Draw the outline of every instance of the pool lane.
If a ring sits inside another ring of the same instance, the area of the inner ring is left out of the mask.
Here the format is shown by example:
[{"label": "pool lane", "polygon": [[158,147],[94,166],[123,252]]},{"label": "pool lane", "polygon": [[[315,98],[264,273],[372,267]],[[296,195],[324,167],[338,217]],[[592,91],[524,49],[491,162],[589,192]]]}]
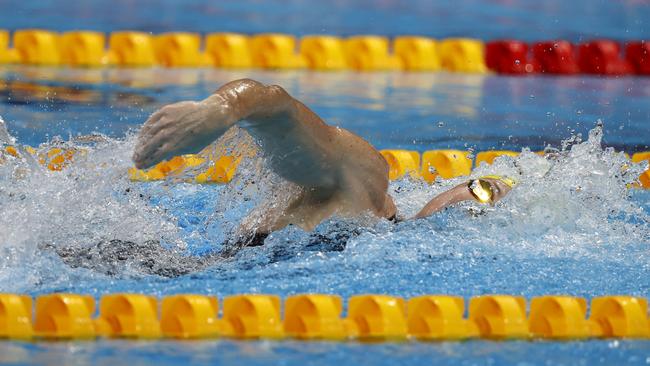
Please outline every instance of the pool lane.
[{"label": "pool lane", "polygon": [[548,144],[558,146],[561,140],[574,133],[585,135],[600,119],[605,123],[605,144],[630,153],[649,149],[650,131],[650,79],[633,77],[608,78],[583,76],[569,77],[509,77],[489,75],[466,75],[446,73],[324,73],[301,71],[279,72],[169,69],[105,70],[54,69],[16,66],[0,67],[0,113],[7,122],[11,132],[23,143],[36,145],[54,137],[101,132],[113,137],[122,137],[130,130],[137,129],[150,113],[165,104],[181,100],[204,98],[222,84],[234,79],[248,77],[282,86],[313,109],[329,123],[349,129],[365,138],[378,148],[404,148],[421,151],[446,148],[484,150],[493,148],[519,150],[525,146],[537,151]]}]

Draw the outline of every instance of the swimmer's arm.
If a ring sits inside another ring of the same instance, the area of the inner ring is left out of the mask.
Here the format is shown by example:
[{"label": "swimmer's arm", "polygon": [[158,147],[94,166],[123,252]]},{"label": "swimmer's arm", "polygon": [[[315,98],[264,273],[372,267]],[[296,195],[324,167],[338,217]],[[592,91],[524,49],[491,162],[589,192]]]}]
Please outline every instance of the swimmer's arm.
[{"label": "swimmer's arm", "polygon": [[242,120],[248,120],[252,122],[279,119],[296,121],[299,115],[301,122],[325,125],[318,117],[301,110],[302,104],[296,102],[288,93],[278,86],[266,86],[251,79],[242,79],[225,84],[209,97],[199,102],[187,101],[167,105],[151,115],[144,125],[139,134],[133,157],[136,167],[146,168],[171,157],[190,153],[196,153],[220,137],[232,126]]},{"label": "swimmer's arm", "polygon": [[[468,182],[465,182],[449,190],[442,193],[435,197],[423,207],[423,209],[413,218],[416,219],[425,218],[447,207],[463,201],[476,200],[469,188]],[[494,203],[506,196],[512,188],[499,179],[485,178],[481,178],[490,184],[490,188],[492,192],[492,203]]]},{"label": "swimmer's arm", "polygon": [[438,195],[428,202],[414,218],[415,219],[425,218],[447,207],[463,201],[474,199],[468,187],[467,183],[463,183]]}]

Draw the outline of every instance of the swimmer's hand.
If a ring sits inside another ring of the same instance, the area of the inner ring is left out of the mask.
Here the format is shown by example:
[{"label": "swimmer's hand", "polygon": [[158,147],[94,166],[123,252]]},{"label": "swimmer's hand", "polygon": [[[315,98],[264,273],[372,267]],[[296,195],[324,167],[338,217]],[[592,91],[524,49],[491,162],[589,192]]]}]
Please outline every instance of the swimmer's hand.
[{"label": "swimmer's hand", "polygon": [[227,103],[216,96],[211,97],[199,102],[185,101],[168,105],[153,113],[145,123],[139,134],[133,156],[134,165],[140,169],[150,167],[164,160],[180,155],[198,152],[221,136],[231,125],[232,113]]},{"label": "swimmer's hand", "polygon": [[[255,124],[269,124],[269,122],[286,121],[291,125],[302,124],[302,120],[293,114],[303,110],[302,118],[305,119],[304,113],[310,116],[312,124],[319,126],[325,125],[320,119],[305,107],[300,108],[294,99],[278,86],[267,86],[249,79],[242,79],[225,84],[209,97],[199,102],[186,101],[168,105],[151,115],[140,132],[133,156],[133,160],[137,168],[147,168],[163,160],[179,155],[198,152],[221,136],[237,122],[247,120]],[[271,139],[284,141],[286,134],[282,131],[277,135],[270,133]]]},{"label": "swimmer's hand", "polygon": [[[442,193],[435,197],[429,202],[424,207],[414,218],[422,218],[427,217],[447,207],[460,202],[470,200],[476,200],[468,185],[469,182],[465,182],[453,188]],[[489,189],[491,192],[490,203],[493,204],[500,200],[508,194],[512,188],[501,180],[497,179],[484,177],[480,179],[489,184]]]}]

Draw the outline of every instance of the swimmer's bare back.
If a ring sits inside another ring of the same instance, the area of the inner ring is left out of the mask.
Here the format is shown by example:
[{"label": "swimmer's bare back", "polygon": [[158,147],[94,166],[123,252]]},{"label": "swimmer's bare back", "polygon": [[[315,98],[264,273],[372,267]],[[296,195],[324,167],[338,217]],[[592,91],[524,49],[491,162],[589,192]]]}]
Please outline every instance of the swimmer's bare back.
[{"label": "swimmer's bare back", "polygon": [[169,105],[152,114],[141,129],[133,157],[136,167],[147,168],[161,161],[178,155],[198,152],[221,136],[233,125],[243,128],[258,142],[272,170],[285,179],[302,187],[302,194],[270,212],[265,213],[262,220],[244,221],[241,235],[251,235],[247,231],[254,233],[268,233],[293,224],[310,231],[323,220],[334,214],[345,217],[352,217],[367,212],[386,218],[395,217],[396,209],[392,199],[387,193],[388,183],[388,165],[379,152],[363,139],[344,129],[327,125],[305,105],[293,98],[282,88],[274,85],[266,86],[253,80],[243,79],[225,84],[212,95],[199,102],[186,101]]},{"label": "swimmer's bare back", "polygon": [[[395,218],[396,207],[387,190],[389,184],[387,163],[378,151],[360,137],[344,129],[327,125],[311,110],[280,87],[274,85],[266,86],[249,78],[226,83],[212,95],[199,102],[187,101],[168,105],[151,115],[141,130],[133,157],[136,167],[146,168],[174,156],[198,152],[224,134],[232,125],[238,125],[255,138],[274,172],[303,188],[300,195],[259,215],[252,215],[243,221],[237,235],[245,240],[258,235],[264,235],[293,223],[309,232],[323,220],[335,214],[344,217],[352,217],[368,212],[383,218]],[[414,218],[420,218],[428,216],[454,203],[473,199],[467,184],[461,184],[433,198]],[[496,179],[486,179],[494,192],[494,203],[511,189]]]}]

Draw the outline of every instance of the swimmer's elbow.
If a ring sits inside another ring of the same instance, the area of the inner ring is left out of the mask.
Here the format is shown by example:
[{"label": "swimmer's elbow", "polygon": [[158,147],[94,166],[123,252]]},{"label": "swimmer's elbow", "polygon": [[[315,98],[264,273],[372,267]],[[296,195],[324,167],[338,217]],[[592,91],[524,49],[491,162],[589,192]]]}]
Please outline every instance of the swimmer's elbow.
[{"label": "swimmer's elbow", "polygon": [[234,80],[223,85],[212,94],[217,94],[226,91],[234,91],[239,94],[247,90],[264,87],[263,84],[255,80],[248,78]]},{"label": "swimmer's elbow", "polygon": [[284,88],[278,85],[274,84],[272,85],[266,86],[266,90],[271,94],[279,96],[288,96],[288,94]]},{"label": "swimmer's elbow", "polygon": [[276,110],[286,110],[294,100],[284,88],[278,85],[270,85],[265,87],[265,91],[267,95],[269,103],[274,106]]}]

